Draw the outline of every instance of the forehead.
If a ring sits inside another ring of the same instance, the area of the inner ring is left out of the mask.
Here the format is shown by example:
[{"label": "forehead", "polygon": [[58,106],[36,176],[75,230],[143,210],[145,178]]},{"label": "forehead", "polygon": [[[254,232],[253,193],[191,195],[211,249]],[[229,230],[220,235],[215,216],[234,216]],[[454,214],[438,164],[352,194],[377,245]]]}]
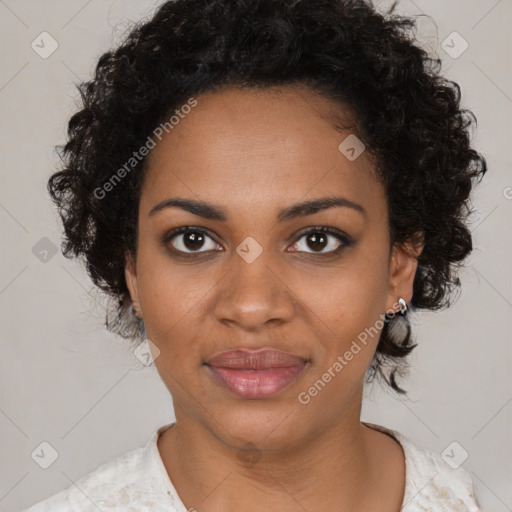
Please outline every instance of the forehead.
[{"label": "forehead", "polygon": [[[365,151],[354,160],[350,161],[338,147],[352,132],[336,129],[331,117],[332,112],[343,115],[341,106],[304,88],[285,87],[268,89],[228,89],[200,95],[196,98],[197,105],[181,116],[178,123],[158,141],[148,158],[148,170],[141,199],[141,212],[148,211],[154,203],[172,196],[193,197],[242,208],[269,207],[272,203],[281,206],[297,200],[338,194],[369,203],[382,202],[383,192],[379,183],[375,180],[371,161]],[[348,110],[345,122],[350,122]]]}]

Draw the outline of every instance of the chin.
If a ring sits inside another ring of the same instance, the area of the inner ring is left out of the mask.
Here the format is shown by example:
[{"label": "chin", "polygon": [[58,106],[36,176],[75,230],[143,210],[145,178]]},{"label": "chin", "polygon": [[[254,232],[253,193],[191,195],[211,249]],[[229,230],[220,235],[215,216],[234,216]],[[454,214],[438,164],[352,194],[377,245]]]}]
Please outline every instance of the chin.
[{"label": "chin", "polygon": [[291,447],[299,441],[300,433],[298,426],[300,420],[304,420],[304,411],[300,411],[295,404],[295,411],[291,405],[287,406],[278,400],[271,402],[267,400],[242,401],[239,405],[231,403],[217,409],[215,414],[216,422],[207,417],[207,422],[214,434],[220,441],[234,449],[245,451],[261,451],[278,452]]}]

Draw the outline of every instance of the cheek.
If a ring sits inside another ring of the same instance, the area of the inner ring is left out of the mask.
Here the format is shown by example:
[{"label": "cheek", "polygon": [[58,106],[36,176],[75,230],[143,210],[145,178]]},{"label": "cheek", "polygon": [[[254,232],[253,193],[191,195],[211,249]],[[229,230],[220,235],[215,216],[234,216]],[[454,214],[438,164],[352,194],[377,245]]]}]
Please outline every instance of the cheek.
[{"label": "cheek", "polygon": [[[342,405],[340,401],[347,393],[359,386],[374,356],[382,328],[386,296],[386,272],[381,263],[365,258],[361,255],[343,268],[338,268],[336,274],[329,279],[315,280],[323,287],[305,287],[302,291],[303,296],[307,298],[307,305],[315,312],[318,338],[321,344],[317,353],[317,368],[310,383],[313,387],[318,380],[331,383],[322,391],[318,404],[323,404],[327,407],[331,403]],[[306,293],[308,289],[315,292]]]},{"label": "cheek", "polygon": [[197,343],[191,343],[195,335],[194,329],[204,301],[208,299],[208,292],[211,288],[203,272],[194,270],[190,267],[171,264],[165,257],[152,255],[141,250],[139,254],[138,276],[140,300],[144,316],[147,337],[157,345],[165,356],[166,360],[179,357],[180,352],[186,352],[190,355],[197,347]]},{"label": "cheek", "polygon": [[376,320],[375,313],[369,302],[355,298],[349,294],[339,293],[337,297],[327,301],[321,310],[318,326],[321,331],[317,331],[317,338],[319,345],[315,351],[317,366],[315,373],[317,378],[326,372],[334,372],[338,377],[335,384],[330,388],[337,388],[349,385],[348,383],[359,381],[366,371],[374,355],[379,338],[381,327]]},{"label": "cheek", "polygon": [[[307,297],[305,309],[314,312],[307,319],[310,328],[314,328],[318,345],[312,355],[316,355],[316,365],[306,385],[300,390],[315,403],[315,410],[330,410],[329,414],[338,412],[345,407],[346,402],[360,386],[366,372],[374,356],[382,328],[384,310],[380,306],[386,299],[379,276],[369,272],[359,273],[348,267],[333,278],[324,280],[322,287],[305,287],[301,292],[303,297]],[[316,285],[321,284],[322,280],[316,279]]]},{"label": "cheek", "polygon": [[368,326],[374,325],[376,320],[384,313],[387,294],[387,276],[385,262],[367,256],[361,251],[348,258],[341,266],[328,272],[316,272],[312,274],[303,274],[292,281],[294,293],[303,301],[305,313],[309,312],[331,337],[335,337],[337,348],[342,348]]}]

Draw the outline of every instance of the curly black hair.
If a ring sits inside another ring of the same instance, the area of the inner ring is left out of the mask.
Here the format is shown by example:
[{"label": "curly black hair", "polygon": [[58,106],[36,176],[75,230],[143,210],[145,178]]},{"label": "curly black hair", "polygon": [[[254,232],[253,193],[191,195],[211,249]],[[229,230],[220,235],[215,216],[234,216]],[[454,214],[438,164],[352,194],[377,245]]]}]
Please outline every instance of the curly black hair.
[{"label": "curly black hair", "polygon": [[[477,122],[473,112],[460,108],[460,85],[440,75],[441,58],[431,56],[414,41],[415,18],[395,15],[396,1],[386,13],[379,13],[370,0],[178,0],[162,3],[150,19],[136,23],[117,48],[100,55],[93,79],[78,85],[83,107],[69,119],[66,145],[56,147],[63,165],[48,181],[48,189],[64,224],[63,255],[82,258],[93,283],[111,299],[105,326],[122,337],[140,342],[144,337],[144,323],[135,317],[124,274],[126,252],[136,255],[138,203],[148,160],[135,151],[147,144],[153,131],[197,95],[230,86],[259,88],[295,85],[349,107],[355,118],[354,130],[375,161],[375,170],[387,192],[391,245],[422,241],[424,246],[419,258],[410,307],[434,310],[450,306],[452,292],[461,286],[456,271],[472,249],[472,238],[466,222],[471,211],[469,197],[474,179],[482,178],[487,169],[486,160],[470,146],[469,126]],[[406,357],[413,349],[410,324],[406,316],[386,316],[377,349],[366,376],[371,380],[377,373],[398,393],[407,393],[396,383],[396,373],[403,375]],[[132,164],[114,184],[112,179],[129,160]]]}]

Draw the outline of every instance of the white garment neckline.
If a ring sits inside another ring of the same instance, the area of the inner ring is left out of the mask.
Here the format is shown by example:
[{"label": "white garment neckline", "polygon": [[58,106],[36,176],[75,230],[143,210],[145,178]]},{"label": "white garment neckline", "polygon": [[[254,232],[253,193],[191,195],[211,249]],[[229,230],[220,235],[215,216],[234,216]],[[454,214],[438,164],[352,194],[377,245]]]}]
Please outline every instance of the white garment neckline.
[{"label": "white garment neckline", "polygon": [[[432,504],[439,500],[445,505],[454,507],[445,510],[456,510],[472,512],[479,512],[479,508],[474,500],[474,493],[472,481],[468,474],[461,468],[453,469],[436,453],[418,447],[410,439],[399,432],[373,423],[361,422],[368,427],[388,434],[400,444],[403,450],[405,459],[405,484],[404,497],[402,503],[401,512],[411,512],[419,510],[431,510]],[[160,500],[164,506],[174,506],[177,512],[188,512],[180,498],[167,472],[157,445],[158,438],[165,431],[176,423],[172,422],[157,429],[150,440],[144,448],[143,461],[148,477],[148,485],[155,494],[154,498]]]}]

